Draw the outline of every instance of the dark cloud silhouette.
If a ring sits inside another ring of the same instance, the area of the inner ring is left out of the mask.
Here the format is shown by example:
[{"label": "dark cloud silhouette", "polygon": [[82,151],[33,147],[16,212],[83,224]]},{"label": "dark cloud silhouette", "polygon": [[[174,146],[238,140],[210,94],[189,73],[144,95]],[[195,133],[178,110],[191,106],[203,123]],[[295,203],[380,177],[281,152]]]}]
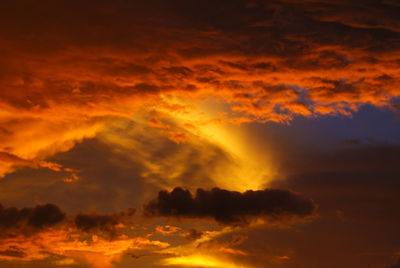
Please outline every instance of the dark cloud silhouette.
[{"label": "dark cloud silhouette", "polygon": [[42,229],[43,228],[52,226],[64,220],[65,218],[65,214],[61,209],[56,206],[52,204],[47,204],[45,205],[41,205],[37,206],[33,209],[32,209],[29,217],[28,224],[36,228]]},{"label": "dark cloud silhouette", "polygon": [[119,213],[106,215],[101,215],[96,213],[86,214],[81,213],[75,216],[74,222],[76,227],[80,230],[89,233],[102,233],[110,237],[110,238],[114,237],[117,233],[117,225],[124,222],[135,214],[136,209],[132,208],[128,208],[128,209]]},{"label": "dark cloud silhouette", "polygon": [[[29,207],[21,208],[12,207],[6,208],[0,204],[0,238],[8,237],[21,234],[28,236],[45,230],[58,224],[63,227],[71,227],[71,223],[78,231],[100,235],[111,238],[118,234],[117,230],[117,226],[122,223],[130,224],[129,220],[136,213],[136,209],[132,208],[127,209],[118,213],[110,214],[99,214],[95,212],[91,213],[80,213],[74,216],[69,216],[57,206],[52,204],[39,205],[32,208]],[[10,251],[0,252],[0,254],[16,254],[14,250]]]},{"label": "dark cloud silhouette", "polygon": [[209,191],[201,189],[198,189],[194,198],[188,190],[177,187],[172,192],[164,191],[159,192],[158,197],[144,206],[144,214],[147,216],[169,216],[176,217],[205,218],[209,217],[214,218],[217,222],[225,224],[235,224],[246,223],[251,217],[274,216],[286,215],[304,217],[309,216],[315,211],[315,205],[312,200],[306,198],[300,195],[286,190],[272,189],[268,189],[257,191],[247,191],[243,193],[215,188]]},{"label": "dark cloud silhouette", "polygon": [[90,232],[94,230],[112,231],[118,223],[117,219],[110,215],[87,214],[78,214],[75,218],[74,222],[77,228],[85,232]]},{"label": "dark cloud silhouette", "polygon": [[48,227],[51,227],[61,222],[66,218],[66,214],[58,207],[52,204],[39,205],[35,207],[31,208],[24,208],[20,209],[13,207],[6,208],[0,204],[0,229],[3,233],[0,235],[7,236],[11,232],[18,230],[20,232],[25,234],[29,234],[33,232],[39,231]]}]

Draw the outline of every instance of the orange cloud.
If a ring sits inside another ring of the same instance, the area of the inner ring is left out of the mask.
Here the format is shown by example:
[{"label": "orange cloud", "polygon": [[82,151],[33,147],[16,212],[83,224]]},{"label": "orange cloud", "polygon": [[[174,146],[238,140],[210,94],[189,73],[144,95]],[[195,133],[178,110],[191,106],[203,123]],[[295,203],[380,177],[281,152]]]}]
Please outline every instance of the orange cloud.
[{"label": "orange cloud", "polygon": [[165,226],[156,226],[156,227],[155,231],[163,235],[168,235],[173,234],[181,230],[179,227],[167,225]]},{"label": "orange cloud", "polygon": [[[240,191],[262,189],[273,172],[261,160],[272,156],[254,157],[240,141],[238,130],[226,126],[232,124],[276,122],[287,124],[296,117],[351,116],[365,104],[393,109],[400,96],[400,28],[397,5],[394,0],[378,4],[326,0],[233,1],[172,1],[120,1],[116,3],[92,1],[71,2],[18,0],[1,2],[0,46],[0,179],[22,167],[49,169],[53,171],[70,173],[65,182],[80,182],[80,173],[49,159],[57,153],[66,152],[85,139],[95,138],[126,154],[126,159],[142,163],[139,176],[153,186],[170,189],[185,184],[192,187],[217,186]],[[14,260],[32,260],[48,258],[52,254],[64,256],[55,263],[70,264],[76,259],[85,261],[97,267],[110,264],[128,250],[147,246],[166,247],[165,243],[151,240],[147,237],[133,238],[117,235],[112,241],[92,234],[92,230],[115,231],[120,225],[113,218],[87,214],[83,219],[95,225],[80,224],[81,229],[89,239],[65,230],[39,232],[30,237],[7,237],[0,245],[0,258]],[[230,257],[246,253],[229,245],[219,244],[197,254],[197,247],[208,235],[192,232],[195,246],[186,252],[180,248],[169,251],[177,256],[165,262],[170,264],[239,267]],[[147,123],[155,132],[145,128],[129,129]],[[173,232],[171,228],[158,228],[159,233]],[[230,256],[225,259],[214,256],[216,252]],[[205,215],[221,220],[214,212]],[[310,205],[304,214],[308,215],[314,207]],[[165,142],[156,132],[170,140]],[[247,215],[244,209],[239,215]],[[280,260],[287,260],[283,254]]]},{"label": "orange cloud", "polygon": [[[0,260],[21,262],[28,262],[38,260],[48,260],[58,265],[79,263],[84,262],[93,267],[113,267],[112,263],[119,261],[122,255],[128,251],[143,250],[153,251],[169,247],[168,243],[150,239],[151,234],[142,233],[133,235],[131,231],[133,224],[130,220],[136,210],[131,208],[119,213],[102,215],[94,213],[87,214],[81,213],[69,217],[55,205],[47,204],[37,206],[33,208],[25,208],[19,209],[14,207],[6,208],[0,205]],[[170,231],[175,232],[177,227],[171,227]]]},{"label": "orange cloud", "polygon": [[89,238],[82,239],[78,234],[65,230],[51,230],[46,232],[42,232],[30,237],[22,237],[18,236],[2,240],[0,247],[0,259],[11,261],[29,261],[55,258],[54,263],[61,264],[71,262],[85,262],[96,268],[112,267],[112,261],[118,261],[123,254],[130,250],[157,249],[168,247],[168,243],[157,241],[151,241],[145,236],[130,238],[126,236],[121,236],[112,241],[101,238],[94,235]]},{"label": "orange cloud", "polygon": [[[130,118],[136,114],[158,109],[172,113],[183,112],[191,102],[200,102],[206,99],[214,99],[222,106],[229,107],[229,111],[220,118],[232,123],[275,121],[288,124],[295,116],[316,117],[323,115],[350,115],[366,104],[391,107],[393,99],[400,96],[399,50],[394,46],[400,38],[395,17],[389,16],[372,27],[365,18],[372,16],[363,10],[365,16],[350,17],[348,6],[331,3],[326,10],[341,8],[343,12],[316,12],[313,2],[278,1],[274,4],[256,3],[229,7],[231,16],[213,16],[213,12],[222,8],[223,3],[216,3],[212,10],[200,3],[197,8],[189,4],[185,5],[186,13],[172,2],[170,9],[154,10],[157,19],[147,21],[148,6],[124,2],[111,8],[105,3],[94,9],[81,2],[81,8],[62,9],[53,3],[46,7],[39,5],[35,12],[25,14],[25,19],[15,23],[13,16],[6,16],[4,25],[10,25],[10,29],[1,28],[2,38],[1,50],[5,56],[1,58],[0,95],[0,151],[31,161],[41,161],[57,152],[67,151],[83,139],[95,137],[100,130],[106,128],[116,116]],[[55,28],[31,18],[46,17],[49,13],[41,14],[42,9],[62,14]],[[184,131],[171,129],[164,132],[173,142],[182,143],[189,139]],[[13,164],[1,161],[0,177],[12,171],[24,163]],[[148,123],[163,130],[168,126],[153,118]],[[179,104],[168,101],[168,95],[187,99]],[[107,24],[98,19],[104,15],[113,23]],[[198,25],[197,16],[204,17],[205,25]],[[124,9],[131,9],[135,15],[125,16]],[[286,9],[298,11],[287,18]],[[258,16],[259,12],[267,14],[274,12],[274,16]],[[24,35],[24,29],[31,29],[32,35]],[[388,11],[384,9],[373,9],[380,14]],[[13,10],[13,3],[4,6]],[[114,11],[105,14],[104,9]],[[233,18],[242,24],[234,24]],[[71,23],[71,16],[77,20]]]},{"label": "orange cloud", "polygon": [[[177,265],[188,267],[228,267],[237,268],[254,267],[245,264],[243,257],[250,256],[246,251],[236,248],[241,242],[238,242],[233,239],[230,241],[219,241],[222,236],[234,233],[236,228],[226,227],[217,231],[202,231],[201,237],[198,237],[187,244],[180,245],[159,250],[158,252],[162,254],[168,254],[173,256],[162,260],[160,264],[164,266]],[[238,259],[234,257],[242,257]]]}]

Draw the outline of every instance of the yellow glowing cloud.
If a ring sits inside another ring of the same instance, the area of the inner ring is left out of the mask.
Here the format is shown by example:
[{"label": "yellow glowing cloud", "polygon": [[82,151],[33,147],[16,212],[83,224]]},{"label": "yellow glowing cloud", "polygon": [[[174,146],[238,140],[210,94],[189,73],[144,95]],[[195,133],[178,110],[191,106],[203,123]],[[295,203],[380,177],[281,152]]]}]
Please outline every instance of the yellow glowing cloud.
[{"label": "yellow glowing cloud", "polygon": [[198,138],[197,142],[203,140],[213,143],[220,147],[230,155],[237,164],[237,166],[231,166],[222,174],[217,174],[215,179],[218,186],[226,189],[233,190],[243,191],[251,189],[256,190],[263,189],[270,178],[274,175],[273,170],[267,159],[271,156],[257,154],[254,149],[250,147],[248,141],[249,137],[243,130],[240,125],[229,123],[229,118],[226,118],[225,111],[228,107],[220,102],[214,100],[202,101],[196,101],[170,94],[167,96],[162,96],[162,100],[166,102],[168,106],[189,107],[182,112],[182,110],[171,110],[154,107],[155,110],[162,113],[187,132],[191,134],[193,138]]}]

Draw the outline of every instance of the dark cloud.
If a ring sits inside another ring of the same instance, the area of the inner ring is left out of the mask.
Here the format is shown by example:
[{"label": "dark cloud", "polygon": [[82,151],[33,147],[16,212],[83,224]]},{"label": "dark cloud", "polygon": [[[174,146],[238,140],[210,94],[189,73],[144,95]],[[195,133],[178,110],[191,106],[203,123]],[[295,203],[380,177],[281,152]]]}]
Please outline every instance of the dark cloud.
[{"label": "dark cloud", "polygon": [[6,208],[0,204],[0,230],[2,230],[2,235],[6,236],[11,232],[17,231],[21,233],[28,234],[32,232],[39,231],[48,227],[51,227],[61,222],[66,218],[66,214],[62,210],[56,206],[52,204],[39,205],[35,207],[31,208],[24,208],[20,209],[15,207]]},{"label": "dark cloud", "polygon": [[[52,204],[39,205],[32,208],[29,207],[21,208],[12,207],[6,208],[0,204],[0,232],[1,230],[0,238],[4,238],[22,234],[28,236],[46,230],[50,227],[59,225],[62,227],[74,227],[80,231],[104,236],[108,238],[112,238],[118,234],[117,229],[119,224],[131,224],[130,220],[134,215],[137,210],[132,207],[118,213],[110,214],[99,214],[95,212],[91,213],[80,213],[73,216],[69,216],[58,207]],[[0,254],[15,253],[15,249],[1,253]]]},{"label": "dark cloud", "polygon": [[114,230],[116,224],[117,226],[118,222],[118,221],[115,217],[107,215],[87,214],[78,214],[75,218],[74,222],[77,228],[85,232],[90,232],[94,230],[98,230],[110,232]]},{"label": "dark cloud", "polygon": [[116,214],[102,215],[94,213],[89,214],[85,214],[81,213],[75,216],[74,222],[77,229],[89,233],[94,233],[98,234],[102,233],[110,237],[110,238],[114,237],[117,233],[117,226],[122,223],[123,223],[128,219],[134,215],[137,209],[130,208],[125,211]]},{"label": "dark cloud", "polygon": [[315,210],[315,206],[312,200],[306,198],[300,195],[289,191],[276,189],[267,189],[259,191],[247,191],[243,193],[215,188],[209,191],[201,189],[198,189],[194,198],[188,190],[177,187],[172,192],[160,191],[158,197],[144,206],[144,214],[147,216],[165,216],[178,217],[201,218],[213,218],[220,223],[227,224],[233,224],[246,223],[251,217],[274,216],[272,217],[286,215],[304,217],[312,215]]},{"label": "dark cloud", "polygon": [[45,205],[41,205],[37,206],[33,209],[30,209],[31,212],[29,214],[28,224],[36,228],[42,229],[43,228],[52,226],[60,222],[65,219],[65,213],[61,211],[61,209],[56,206],[52,204],[47,204]]},{"label": "dark cloud", "polygon": [[17,258],[23,258],[27,256],[27,254],[21,249],[15,246],[9,246],[9,248],[5,250],[1,251],[0,252],[0,256],[12,257]]}]

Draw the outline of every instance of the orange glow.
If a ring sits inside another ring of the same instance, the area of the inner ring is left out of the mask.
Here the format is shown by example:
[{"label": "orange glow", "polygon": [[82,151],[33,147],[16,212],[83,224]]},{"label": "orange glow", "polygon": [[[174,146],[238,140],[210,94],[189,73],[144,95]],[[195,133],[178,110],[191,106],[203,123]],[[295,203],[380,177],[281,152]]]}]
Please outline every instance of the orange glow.
[{"label": "orange glow", "polygon": [[166,225],[167,226],[156,226],[156,227],[155,231],[160,233],[164,235],[168,235],[173,234],[177,232],[181,231],[181,229],[179,227]]},{"label": "orange glow", "polygon": [[219,268],[368,267],[400,267],[399,167],[400,151],[400,0],[363,1],[313,0],[266,0],[202,1],[178,0],[60,1],[0,0],[0,268],[50,266],[93,268],[215,267]]},{"label": "orange glow", "polygon": [[162,264],[165,265],[179,265],[187,267],[217,267],[238,268],[245,268],[249,266],[242,266],[238,265],[228,262],[216,259],[215,257],[206,256],[202,255],[191,255],[189,256],[185,256],[165,259]]},{"label": "orange glow", "polygon": [[75,263],[74,259],[89,263],[93,267],[99,268],[112,267],[112,262],[119,259],[123,253],[129,250],[137,250],[150,248],[158,249],[168,247],[168,243],[157,241],[152,241],[145,237],[138,237],[130,238],[126,236],[122,236],[115,240],[109,241],[94,235],[88,240],[83,240],[78,234],[60,230],[40,233],[28,238],[22,236],[11,238],[3,239],[0,247],[0,251],[6,251],[10,249],[24,252],[24,256],[0,256],[0,259],[26,261],[47,259],[52,254],[64,256],[64,259],[58,260],[55,263],[61,265]]}]

